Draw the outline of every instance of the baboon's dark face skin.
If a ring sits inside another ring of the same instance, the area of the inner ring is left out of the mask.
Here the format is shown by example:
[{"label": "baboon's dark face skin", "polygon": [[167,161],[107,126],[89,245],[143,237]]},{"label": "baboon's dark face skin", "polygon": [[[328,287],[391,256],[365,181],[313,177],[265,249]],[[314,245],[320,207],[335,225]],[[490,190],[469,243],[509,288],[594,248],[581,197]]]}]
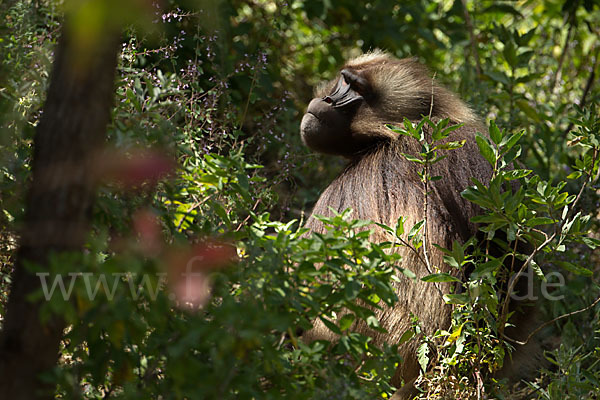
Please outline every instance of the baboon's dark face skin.
[{"label": "baboon's dark face skin", "polygon": [[330,93],[320,98],[314,98],[309,104],[301,123],[301,135],[305,145],[318,152],[329,154],[349,155],[358,152],[372,141],[367,138],[360,140],[352,139],[351,122],[356,117],[357,111],[372,94],[372,89],[362,73],[351,69],[343,69],[340,74],[335,85]]}]

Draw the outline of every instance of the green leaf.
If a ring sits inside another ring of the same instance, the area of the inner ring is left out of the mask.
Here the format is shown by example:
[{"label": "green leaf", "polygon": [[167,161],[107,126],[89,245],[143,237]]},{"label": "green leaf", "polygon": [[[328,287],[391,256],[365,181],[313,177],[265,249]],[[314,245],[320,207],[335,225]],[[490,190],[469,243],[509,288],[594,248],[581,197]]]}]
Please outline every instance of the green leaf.
[{"label": "green leaf", "polygon": [[344,289],[344,295],[347,300],[353,300],[357,297],[360,292],[361,288],[361,284],[356,281],[352,280],[347,283]]},{"label": "green leaf", "polygon": [[467,187],[462,193],[461,191],[461,196],[466,199],[485,208],[490,209],[494,207],[493,203],[488,200],[486,191],[482,193],[479,189],[473,187]]},{"label": "green leaf", "polygon": [[341,331],[344,331],[349,329],[356,318],[354,314],[348,313],[350,314],[346,314],[340,319],[339,323],[339,327]]},{"label": "green leaf", "polygon": [[326,327],[336,334],[341,335],[342,332],[338,326],[327,319],[325,317],[319,316],[319,319],[324,323]]},{"label": "green leaf", "polygon": [[504,45],[503,54],[506,60],[511,67],[516,67],[518,62],[516,47],[513,41],[509,40],[510,41],[506,41]]},{"label": "green leaf", "polygon": [[587,276],[589,277],[593,275],[592,271],[586,268],[576,264],[570,262],[562,261],[555,261],[555,263],[566,270],[574,273],[578,275]]},{"label": "green leaf", "polygon": [[467,140],[463,140],[461,141],[449,142],[447,143],[438,145],[433,148],[433,150],[452,150],[457,149],[463,147],[466,141]]},{"label": "green leaf", "polygon": [[511,5],[510,4],[502,3],[495,3],[491,5],[482,10],[481,13],[492,13],[505,14],[509,13],[514,15],[516,16],[523,17],[523,15]]},{"label": "green leaf", "polygon": [[569,197],[569,193],[565,192],[564,192],[562,193],[561,193],[557,196],[556,197],[553,202],[556,208],[563,204],[568,197]]},{"label": "green leaf", "polygon": [[508,77],[504,72],[498,71],[485,71],[484,74],[493,80],[493,81],[501,83],[507,86],[510,82]]},{"label": "green leaf", "polygon": [[390,233],[393,233],[394,231],[392,228],[384,224],[379,223],[375,223],[375,225],[379,226],[381,228],[386,231]]},{"label": "green leaf", "polygon": [[414,225],[409,232],[408,235],[409,240],[410,240],[419,232],[422,227],[424,223],[424,220],[421,220]]},{"label": "green leaf", "polygon": [[241,173],[237,175],[238,182],[241,187],[242,188],[246,191],[250,190],[249,189],[249,183],[247,175],[245,173]]},{"label": "green leaf", "polygon": [[412,123],[408,118],[404,117],[403,121],[405,129],[411,133],[414,132],[415,129]]},{"label": "green leaf", "polygon": [[393,132],[402,135],[407,136],[411,136],[411,134],[407,131],[404,129],[396,127],[395,126],[390,124],[386,124],[385,126]]},{"label": "green leaf", "polygon": [[487,214],[475,216],[470,219],[474,223],[502,223],[507,221],[506,217],[500,214],[494,213],[492,214]]},{"label": "green leaf", "polygon": [[453,125],[444,129],[442,132],[442,138],[448,137],[450,133],[464,126],[464,123],[460,123],[462,124]]},{"label": "green leaf", "polygon": [[490,122],[489,133],[492,140],[495,144],[499,144],[502,138],[502,134],[500,130],[497,126],[494,120],[490,120]]},{"label": "green leaf", "polygon": [[409,328],[408,330],[404,332],[399,340],[398,346],[404,343],[405,343],[415,336],[415,333],[413,329]]},{"label": "green leaf", "polygon": [[379,321],[376,316],[372,315],[371,315],[366,318],[366,320],[367,326],[371,328],[371,329],[375,329],[381,332],[387,332],[382,328],[380,326],[380,325]]},{"label": "green leaf", "polygon": [[127,89],[126,94],[126,96],[131,103],[133,103],[134,106],[137,112],[142,112],[142,108],[141,104],[135,94],[131,89]]},{"label": "green leaf", "polygon": [[598,247],[600,247],[600,240],[595,238],[587,237],[583,237],[582,236],[581,241],[585,244],[591,249],[595,249]]},{"label": "green leaf", "polygon": [[217,202],[211,202],[211,205],[216,213],[227,225],[231,225],[231,221],[230,221],[228,213],[226,211],[222,206],[222,205]]},{"label": "green leaf", "polygon": [[435,274],[431,274],[421,278],[422,281],[427,282],[460,282],[462,281],[458,278],[447,273],[437,273]]},{"label": "green leaf", "polygon": [[433,126],[434,130],[432,134],[432,138],[434,142],[442,139],[447,137],[452,131],[458,129],[461,125],[454,125],[448,128],[445,127],[449,124],[449,120],[450,119],[446,118],[439,121],[437,125],[431,123],[429,124]]},{"label": "green leaf", "polygon": [[429,119],[428,117],[423,117],[423,118],[415,128],[414,127],[413,137],[417,140],[421,142],[424,140],[424,132],[423,127],[425,123],[427,123],[432,126],[432,122]]},{"label": "green leaf", "polygon": [[556,222],[554,219],[546,217],[536,217],[531,219],[526,222],[526,226],[532,227],[540,225],[543,225],[552,224]]},{"label": "green leaf", "polygon": [[[508,150],[514,146],[521,138],[525,133],[525,131],[523,130],[519,132],[514,134],[509,137],[504,139],[503,142],[506,140],[506,144],[505,144],[503,149]],[[501,143],[501,147],[502,145],[504,143]]]},{"label": "green leaf", "polygon": [[502,264],[503,260],[502,258],[491,258],[490,260],[477,266],[471,275],[471,279],[477,279],[497,270]]},{"label": "green leaf", "polygon": [[523,169],[514,169],[516,170],[504,171],[503,171],[502,175],[505,180],[513,180],[522,178],[528,175],[532,172],[531,170]]},{"label": "green leaf", "polygon": [[464,257],[464,252],[465,248],[469,245],[468,242],[464,245],[464,247],[456,240],[454,240],[453,243],[452,250],[452,254],[455,260],[460,264],[464,261],[465,255]]},{"label": "green leaf", "polygon": [[403,153],[401,153],[408,161],[413,162],[420,164],[424,164],[425,162],[422,160],[416,157],[409,154]]},{"label": "green leaf", "polygon": [[404,224],[406,220],[406,217],[399,217],[396,224],[395,233],[396,236],[399,237],[404,233]]},{"label": "green leaf", "polygon": [[418,361],[422,371],[425,372],[429,363],[429,348],[427,343],[423,343],[418,347],[417,351],[417,355]]},{"label": "green leaf", "polygon": [[546,277],[543,272],[540,266],[532,259],[530,263],[530,266],[538,278],[545,282],[547,281]]},{"label": "green leaf", "polygon": [[480,152],[485,159],[494,167],[496,160],[496,155],[495,151],[491,146],[488,141],[488,139],[483,136],[478,132],[476,134],[476,141],[479,148]]},{"label": "green leaf", "polygon": [[527,46],[529,42],[533,36],[535,32],[536,28],[535,27],[523,34],[517,34],[515,38],[515,42],[520,46],[522,47]]},{"label": "green leaf", "polygon": [[451,335],[448,336],[447,341],[450,342],[454,342],[460,337],[463,328],[465,324],[464,321],[461,325],[454,329],[454,330]]},{"label": "green leaf", "polygon": [[459,265],[457,261],[454,257],[446,255],[444,255],[443,258],[446,263],[451,266],[457,268],[459,267]]},{"label": "green leaf", "polygon": [[523,99],[520,99],[515,102],[521,111],[531,119],[535,122],[538,123],[542,120],[539,115],[537,111],[532,107],[531,107],[527,101]]},{"label": "green leaf", "polygon": [[[517,83],[526,83],[536,79],[538,79],[543,76],[543,74],[529,73],[529,74],[518,77],[515,81]],[[546,119],[546,115],[541,114],[540,117]],[[521,56],[519,59],[519,63],[521,63]]]},{"label": "green leaf", "polygon": [[531,50],[522,53],[518,55],[518,65],[521,66],[527,67],[532,57],[535,53]]},{"label": "green leaf", "polygon": [[465,292],[460,294],[445,294],[443,297],[445,302],[448,304],[463,305],[468,304],[469,300],[468,296]]}]

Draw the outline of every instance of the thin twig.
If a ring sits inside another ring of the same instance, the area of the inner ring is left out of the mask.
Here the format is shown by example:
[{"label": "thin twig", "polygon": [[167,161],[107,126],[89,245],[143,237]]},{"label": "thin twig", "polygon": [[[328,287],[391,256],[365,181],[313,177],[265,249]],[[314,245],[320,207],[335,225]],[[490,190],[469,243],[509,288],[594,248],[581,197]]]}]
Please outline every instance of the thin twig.
[{"label": "thin twig", "polygon": [[567,52],[574,24],[569,23],[569,27],[561,53],[559,60],[558,66],[556,72],[553,77],[553,79],[551,83],[549,92],[552,93],[558,80],[561,75],[563,63]]},{"label": "thin twig", "polygon": [[[238,232],[250,218],[251,216],[251,214],[249,214],[238,226],[235,230],[235,232]],[[252,208],[251,210],[252,212],[256,210],[257,207],[261,201],[260,197],[255,203]]]},{"label": "thin twig", "polygon": [[436,74],[435,71],[432,77],[431,91],[431,95],[430,108],[428,118],[431,119],[432,115],[434,100],[434,83],[436,76]]},{"label": "thin twig", "polygon": [[[425,261],[425,265],[430,275],[433,273],[428,255],[427,247],[428,243],[428,201],[429,163],[427,159],[424,165],[424,174],[423,178],[424,190],[424,203],[423,207],[424,219],[423,242],[423,250]],[[428,117],[431,122],[432,113],[434,104],[434,91],[435,87],[434,83],[436,74],[434,73],[431,84],[431,97],[429,115]]]},{"label": "thin twig", "polygon": [[[509,287],[508,285],[506,296],[501,307],[499,331],[502,336],[504,336],[503,332],[508,312],[508,306],[510,301],[510,297],[513,290],[519,277],[530,264],[535,256],[553,240],[557,236],[559,232],[562,232],[562,228],[571,215],[576,205],[579,201],[586,187],[593,179],[591,174],[585,182],[584,182],[571,206],[567,216],[559,223],[559,225],[551,236],[547,237],[545,241],[540,245],[536,247],[523,264],[519,270],[514,276],[515,278],[509,281]],[[595,155],[593,164],[595,164],[596,157]]]},{"label": "thin twig", "polygon": [[200,201],[199,201],[192,205],[188,211],[183,214],[183,216],[180,221],[176,228],[177,231],[179,231],[183,223],[186,219],[187,217],[191,215],[192,211],[201,206],[211,199],[212,199],[213,195],[209,195],[209,196]]},{"label": "thin twig", "polygon": [[523,341],[519,341],[511,338],[503,334],[502,336],[507,340],[516,344],[523,345],[527,344],[530,339],[535,335],[542,329],[547,326],[555,322],[568,317],[587,311],[591,309],[600,303],[600,296],[594,302],[587,306],[581,309],[565,314],[559,316],[553,319],[542,324],[528,335],[528,337]]},{"label": "thin twig", "polygon": [[482,70],[477,50],[475,34],[474,33],[473,23],[470,15],[467,8],[466,0],[461,0],[463,7],[465,20],[469,34],[469,40],[471,48],[471,54],[475,62],[475,66],[476,70],[478,76],[481,76]]},{"label": "thin twig", "polygon": [[[591,73],[588,78],[580,101],[579,106],[583,108],[586,103],[586,98],[594,82],[596,74],[596,69],[598,65],[598,61],[600,57],[600,46],[597,46],[592,68]],[[571,121],[568,126],[564,132],[565,135],[569,133],[574,125]]]},{"label": "thin twig", "polygon": [[[410,249],[416,256],[419,262],[421,262],[429,271],[429,269],[428,265],[426,261],[421,255],[417,249],[405,240],[402,238],[394,235],[392,242],[392,249],[397,245],[396,240],[397,240],[404,246]],[[441,296],[445,295],[444,294],[440,287],[435,284],[434,283],[434,287],[437,289]],[[430,274],[433,272],[429,272]]]},{"label": "thin twig", "polygon": [[[243,113],[240,120],[238,130],[241,131],[245,120],[253,90],[256,83],[258,71],[258,69],[256,65],[254,71],[252,78],[251,84],[248,95],[246,101]],[[234,146],[232,147],[235,147],[235,143],[234,141]],[[236,138],[237,140],[237,135]]]},{"label": "thin twig", "polygon": [[405,240],[401,238],[397,238],[401,243],[403,245],[407,247],[413,251],[417,257],[420,262],[423,263],[427,268],[427,264],[426,262],[418,251],[409,243]]},{"label": "thin twig", "polygon": [[[258,62],[255,66],[254,72],[251,83],[250,89],[247,97],[246,102],[243,113],[240,120],[238,130],[241,131],[243,127],[248,109],[250,101],[254,88],[256,84],[258,72],[260,68],[259,67]],[[274,29],[270,29],[267,36],[266,42],[269,43],[273,35]],[[275,21],[277,17],[281,12],[281,7],[276,7],[276,13],[273,20]],[[233,148],[237,145],[237,135],[235,136]]]}]

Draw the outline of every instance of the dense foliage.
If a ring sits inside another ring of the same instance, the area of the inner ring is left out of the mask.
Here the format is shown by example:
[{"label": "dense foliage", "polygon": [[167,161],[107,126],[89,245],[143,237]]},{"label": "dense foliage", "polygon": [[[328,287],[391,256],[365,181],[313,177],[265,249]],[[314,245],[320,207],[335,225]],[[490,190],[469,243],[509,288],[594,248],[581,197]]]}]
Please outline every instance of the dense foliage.
[{"label": "dense foliage", "polygon": [[[349,328],[359,319],[380,330],[372,308],[394,304],[397,299],[390,284],[400,273],[410,277],[390,248],[406,245],[423,252],[424,225],[385,227],[396,240],[379,244],[369,242],[368,221],[355,221],[350,210],[324,221],[332,229],[325,235],[307,235],[301,224],[321,191],[345,162],[311,154],[298,139],[299,120],[314,85],[332,76],[347,57],[379,47],[399,57],[416,56],[436,73],[435,77],[457,92],[489,121],[489,130],[476,138],[482,155],[495,168],[492,182],[475,182],[462,195],[482,208],[480,237],[445,250],[447,263],[469,278],[461,291],[445,296],[454,309],[451,329],[424,337],[417,319],[402,340],[418,340],[423,398],[514,398],[511,390],[539,399],[592,398],[600,394],[599,256],[592,251],[600,245],[598,230],[600,141],[599,97],[600,7],[595,1],[495,2],[461,1],[260,1],[135,3],[17,0],[0,5],[0,102],[1,156],[0,315],[4,315],[31,167],[33,133],[41,115],[54,51],[65,12],[76,21],[75,35],[100,34],[105,18],[125,21],[107,149],[98,168],[103,180],[94,210],[94,223],[84,252],[55,254],[49,269],[31,265],[43,284],[33,300],[43,300],[42,319],[54,312],[68,321],[59,365],[43,377],[56,385],[57,398],[261,399],[265,398],[342,399],[387,398],[394,390],[388,385],[399,359],[393,346],[378,348]],[[509,259],[524,261],[542,312],[538,336],[545,344],[547,363],[538,375],[515,389],[491,378],[515,343],[503,333],[510,323],[505,266]],[[422,166],[423,193],[441,177],[428,176],[428,166],[461,144],[437,145],[453,128],[424,119],[420,126],[389,127],[410,140],[421,141],[423,152],[406,157]],[[304,344],[298,336],[318,318],[340,336],[337,342]],[[458,280],[456,276],[434,273],[425,279],[433,283]],[[506,247],[502,256],[488,252],[491,243]],[[436,132],[431,143],[422,135],[424,125]],[[193,278],[179,282],[182,272]]]}]

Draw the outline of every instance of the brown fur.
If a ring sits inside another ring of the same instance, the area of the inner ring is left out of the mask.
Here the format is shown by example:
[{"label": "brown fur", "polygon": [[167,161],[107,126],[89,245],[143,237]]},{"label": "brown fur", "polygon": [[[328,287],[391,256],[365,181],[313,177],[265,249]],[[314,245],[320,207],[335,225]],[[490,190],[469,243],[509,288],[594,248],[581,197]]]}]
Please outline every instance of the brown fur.
[{"label": "brown fur", "polygon": [[[461,197],[460,192],[471,184],[472,176],[485,183],[491,178],[491,167],[480,155],[474,138],[475,130],[483,131],[481,122],[468,107],[452,93],[435,82],[424,67],[412,59],[399,60],[381,52],[373,52],[349,61],[345,67],[362,73],[369,83],[375,95],[359,107],[351,123],[348,141],[365,136],[381,138],[376,144],[358,153],[348,156],[351,160],[348,166],[324,191],[313,209],[313,214],[331,216],[330,207],[339,212],[352,207],[355,218],[371,220],[393,227],[400,216],[408,217],[405,226],[407,230],[424,217],[422,185],[417,175],[418,165],[407,161],[400,153],[417,154],[420,146],[415,140],[403,136],[397,137],[384,124],[402,125],[403,117],[416,121],[431,112],[432,119],[450,118],[453,123],[464,123],[463,127],[452,133],[449,140],[466,140],[464,147],[445,153],[447,158],[432,166],[431,176],[443,176],[442,180],[431,182],[428,204],[428,241],[450,249],[454,240],[464,242],[477,232],[476,226],[469,220],[479,212],[476,206]],[[450,324],[451,308],[443,301],[441,293],[450,293],[450,284],[433,284],[401,277],[401,281],[394,284],[400,301],[394,306],[378,313],[381,324],[389,333],[384,334],[370,330],[365,324],[358,324],[353,330],[370,335],[376,345],[397,343],[402,335],[410,326],[412,313],[417,316],[426,334],[432,334],[435,330],[448,328]],[[401,347],[400,352],[403,360],[392,382],[398,388],[402,381],[411,383],[420,372],[415,355],[418,341],[414,340]],[[412,270],[420,278],[430,273],[410,249],[402,248],[398,251],[403,255],[402,267]],[[317,320],[314,329],[304,335],[305,340],[334,339],[335,335]],[[438,268],[440,272],[454,272],[443,261],[443,254],[432,246],[428,246],[431,264]],[[311,216],[305,225],[313,231],[322,232],[326,229],[319,220]],[[376,242],[391,240],[382,229],[375,226],[372,240]],[[322,97],[330,93],[336,81],[317,89],[316,96]],[[399,392],[395,398],[406,398],[412,391],[407,387],[404,392]],[[434,103],[431,109],[432,90]]]}]

